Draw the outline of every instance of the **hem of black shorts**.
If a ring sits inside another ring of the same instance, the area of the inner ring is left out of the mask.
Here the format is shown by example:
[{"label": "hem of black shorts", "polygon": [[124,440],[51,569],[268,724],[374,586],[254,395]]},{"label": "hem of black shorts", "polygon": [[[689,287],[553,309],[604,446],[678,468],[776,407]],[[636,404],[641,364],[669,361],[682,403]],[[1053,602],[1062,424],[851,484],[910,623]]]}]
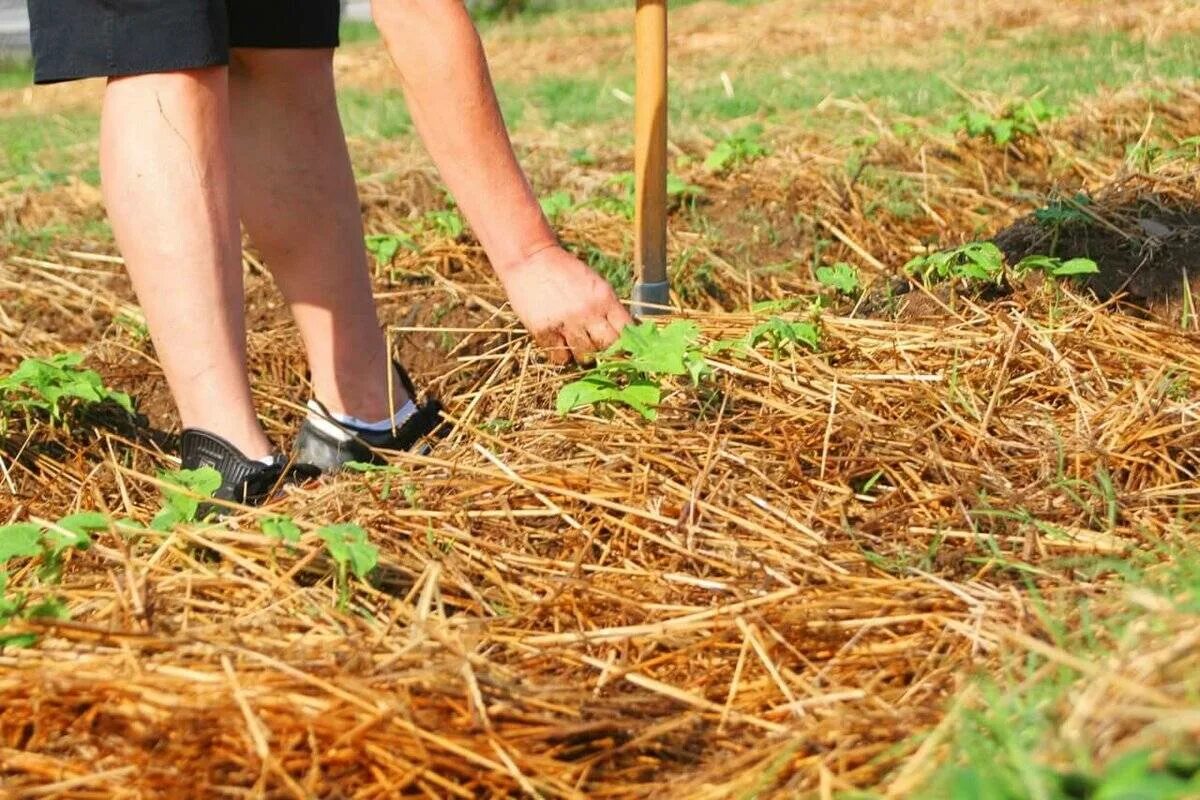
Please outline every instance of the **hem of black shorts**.
[{"label": "hem of black shorts", "polygon": [[34,84],[42,85],[100,78],[110,78],[201,69],[218,66],[228,66],[228,56],[214,56],[208,59],[191,59],[176,61],[167,61],[151,64],[142,64],[91,70],[82,70],[78,72],[38,72],[35,65]]},{"label": "hem of black shorts", "polygon": [[327,42],[286,43],[273,43],[265,44],[261,43],[247,44],[230,42],[230,49],[278,50],[307,50],[336,49],[340,47],[340,38],[335,40]]}]

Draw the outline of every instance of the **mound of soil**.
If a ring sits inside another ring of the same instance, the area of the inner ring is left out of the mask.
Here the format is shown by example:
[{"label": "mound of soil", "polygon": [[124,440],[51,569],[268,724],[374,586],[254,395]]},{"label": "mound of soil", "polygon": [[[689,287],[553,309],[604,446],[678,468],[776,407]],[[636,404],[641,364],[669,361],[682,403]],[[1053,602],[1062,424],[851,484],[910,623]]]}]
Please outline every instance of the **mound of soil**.
[{"label": "mound of soil", "polygon": [[1032,215],[1021,220],[997,235],[994,240],[1012,264],[1029,255],[1050,255],[1066,259],[1082,257],[1093,259],[1100,267],[1100,273],[1084,277],[1082,283],[1103,301],[1119,295],[1127,306],[1143,309],[1167,321],[1178,322],[1186,306],[1185,291],[1200,292],[1200,205],[1181,202],[1176,199],[1166,202],[1154,197],[1144,197],[1113,207],[1094,206],[1089,220],[1055,228],[1042,223]]}]

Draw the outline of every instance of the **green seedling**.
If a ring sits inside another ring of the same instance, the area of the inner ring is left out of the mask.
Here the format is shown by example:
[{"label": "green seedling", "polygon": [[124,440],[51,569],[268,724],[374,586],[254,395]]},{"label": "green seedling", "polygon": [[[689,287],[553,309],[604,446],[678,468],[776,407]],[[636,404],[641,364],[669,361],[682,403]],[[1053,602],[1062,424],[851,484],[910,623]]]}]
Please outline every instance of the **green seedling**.
[{"label": "green seedling", "polygon": [[66,620],[70,618],[69,610],[63,602],[56,598],[51,598],[31,606],[24,594],[8,595],[7,590],[8,574],[0,568],[0,650],[9,647],[29,647],[37,643],[37,635],[31,632],[6,634],[1,631],[13,620],[52,619]]},{"label": "green seedling", "polygon": [[997,115],[979,111],[966,112],[953,119],[952,128],[972,138],[988,138],[999,146],[1004,147],[1021,137],[1034,135],[1038,132],[1040,124],[1062,116],[1064,110],[1045,104],[1039,97],[1023,102],[1010,105]]},{"label": "green seedling", "polygon": [[539,204],[544,214],[551,222],[556,222],[558,218],[574,209],[575,205],[574,199],[567,191],[559,190],[541,199]]},{"label": "green seedling", "polygon": [[[599,197],[588,204],[603,210],[633,219],[635,210],[635,178],[632,172],[626,172],[613,176],[608,182],[610,187],[618,191],[617,197]],[[667,191],[668,199],[675,206],[691,203],[703,196],[704,191],[701,187],[691,184],[674,174],[667,174]]]},{"label": "green seedling", "polygon": [[444,209],[425,213],[425,224],[430,229],[449,239],[456,240],[463,235],[466,228],[462,218],[456,210],[450,209]]},{"label": "green seedling", "polygon": [[927,283],[943,280],[955,280],[999,283],[1004,274],[1004,256],[997,246],[990,242],[978,242],[964,245],[950,250],[940,251],[914,258],[905,265],[905,271]]},{"label": "green seedling", "polygon": [[399,252],[403,249],[414,251],[419,249],[413,237],[406,233],[399,232],[394,234],[372,235],[365,237],[365,244],[367,251],[373,255],[378,266],[382,268],[390,266]]},{"label": "green seedling", "polygon": [[1039,272],[1049,277],[1059,278],[1074,277],[1099,273],[1099,267],[1095,261],[1085,258],[1070,259],[1065,261],[1059,258],[1047,256],[1033,255],[1024,258],[1013,267],[1013,274],[1020,279],[1034,272]]},{"label": "green seedling", "polygon": [[1129,167],[1145,173],[1151,173],[1159,161],[1170,155],[1161,145],[1150,141],[1140,141],[1127,147],[1126,152],[1126,162]]},{"label": "green seedling", "polygon": [[858,294],[860,287],[860,280],[857,270],[850,264],[843,262],[839,262],[831,266],[825,266],[817,268],[816,273],[817,280],[821,285],[832,289],[847,296],[853,296]]},{"label": "green seedling", "polygon": [[[49,599],[30,607],[24,595],[8,596],[5,592],[9,575],[5,568],[10,560],[21,558],[42,558],[38,576],[46,584],[56,584],[61,580],[63,555],[68,550],[87,550],[91,545],[91,533],[111,527],[109,518],[96,512],[82,512],[64,516],[52,525],[21,522],[0,526],[0,630],[13,619],[66,619],[70,617],[65,605],[57,599]],[[0,646],[30,646],[36,642],[36,635],[28,633],[6,635],[0,632]]]},{"label": "green seedling", "polygon": [[598,161],[596,157],[585,148],[575,148],[570,151],[568,156],[572,164],[579,166],[594,166]]},{"label": "green seedling", "polygon": [[556,404],[559,413],[564,414],[581,407],[613,404],[630,406],[648,420],[657,419],[657,408],[661,401],[663,377],[689,376],[696,385],[710,372],[699,343],[700,332],[696,324],[686,321],[675,321],[661,328],[648,320],[640,324],[627,326],[616,343],[598,357],[597,364],[580,379],[564,386],[560,391]]},{"label": "green seedling", "polygon": [[777,358],[785,352],[803,345],[815,352],[820,348],[820,331],[816,322],[804,321],[792,321],[779,317],[772,318],[755,326],[747,336],[746,347],[753,349],[764,343],[768,344]]},{"label": "green seedling", "polygon": [[760,142],[763,131],[762,124],[754,123],[719,141],[704,162],[705,168],[712,172],[724,172],[732,168],[744,165],[768,154],[769,150]]},{"label": "green seedling", "polygon": [[292,545],[299,543],[302,535],[300,527],[290,517],[278,516],[262,520],[260,527],[265,536]]},{"label": "green seedling", "polygon": [[365,579],[378,565],[379,556],[378,549],[370,543],[364,529],[352,522],[321,527],[316,534],[325,543],[326,551],[336,566],[336,577],[339,599],[339,608],[345,609],[349,598],[349,573],[360,579]]},{"label": "green seedling", "polygon": [[129,395],[108,389],[99,374],[92,370],[79,368],[83,358],[81,354],[65,353],[45,359],[25,358],[14,372],[0,380],[0,405],[6,421],[9,411],[19,411],[27,415],[36,411],[48,413],[52,423],[62,422],[67,413],[107,402],[113,403],[130,414],[135,413]]},{"label": "green seedling", "polygon": [[163,488],[164,506],[151,523],[151,529],[167,532],[177,524],[195,522],[203,499],[211,497],[221,485],[222,479],[218,471],[209,467],[203,467],[195,470],[182,470],[160,473],[160,479],[179,489]]},{"label": "green seedling", "polygon": [[1091,199],[1085,194],[1081,192],[1069,199],[1062,199],[1051,201],[1044,207],[1034,211],[1034,219],[1039,226],[1056,231],[1069,227],[1089,224],[1093,218],[1086,210],[1092,203]]}]

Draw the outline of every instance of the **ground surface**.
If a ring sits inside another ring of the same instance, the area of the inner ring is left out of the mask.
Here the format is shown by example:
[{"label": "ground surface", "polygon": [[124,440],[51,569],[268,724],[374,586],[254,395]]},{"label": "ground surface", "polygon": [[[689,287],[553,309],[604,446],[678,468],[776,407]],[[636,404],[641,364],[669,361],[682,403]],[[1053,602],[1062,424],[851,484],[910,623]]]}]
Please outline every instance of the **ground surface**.
[{"label": "ground surface", "polygon": [[[89,550],[7,558],[0,605],[0,789],[17,797],[319,796],[826,797],[1197,797],[1200,742],[1200,462],[1197,329],[1200,5],[1162,0],[1044,2],[701,1],[673,8],[672,172],[680,178],[672,220],[671,259],[677,296],[705,346],[760,333],[752,348],[708,347],[706,379],[668,378],[655,422],[624,406],[556,413],[555,394],[577,376],[538,364],[471,237],[446,220],[447,200],[415,141],[394,79],[368,28],[352,27],[336,64],[369,233],[410,242],[375,270],[379,302],[398,348],[422,384],[443,397],[460,427],[431,453],[293,491],[270,508],[211,524],[149,525],[161,508],[177,423],[101,211],[95,144],[99,86],[79,83],[33,90],[19,67],[0,77],[0,374],[29,358],[75,351],[113,387],[136,396],[137,421],[108,404],[53,419],[5,394],[0,517],[55,542],[71,512],[102,513]],[[597,1],[485,25],[485,40],[517,145],[566,242],[624,291],[628,281],[630,10]],[[246,248],[254,382],[269,433],[285,445],[306,395],[302,352],[250,242]],[[995,236],[1010,270],[991,280],[910,281],[902,268],[913,257]],[[336,579],[330,523],[359,524],[380,554],[370,579]],[[1093,258],[1100,273],[1080,280],[1018,275],[1011,268],[1025,255]],[[817,280],[817,268],[850,263],[863,286],[841,295]],[[283,518],[303,534],[295,545],[265,535]],[[786,341],[809,324],[820,334],[817,347]]]}]

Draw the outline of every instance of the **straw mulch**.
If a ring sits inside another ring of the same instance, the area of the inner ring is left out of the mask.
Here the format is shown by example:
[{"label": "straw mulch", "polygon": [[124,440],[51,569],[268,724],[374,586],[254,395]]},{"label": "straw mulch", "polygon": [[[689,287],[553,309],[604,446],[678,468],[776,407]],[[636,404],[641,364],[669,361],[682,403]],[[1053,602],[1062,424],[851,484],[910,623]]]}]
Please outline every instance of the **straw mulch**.
[{"label": "straw mulch", "polygon": [[[444,242],[399,265],[416,276],[380,284],[396,340],[460,425],[430,456],[402,456],[392,472],[348,475],[292,491],[269,509],[162,535],[103,533],[89,552],[72,554],[61,586],[41,586],[33,563],[15,569],[10,583],[34,597],[65,597],[73,620],[16,624],[40,634],[36,648],[0,652],[0,778],[14,797],[265,797],[745,797],[877,787],[909,797],[945,755],[952,709],[977,703],[972,676],[1001,673],[1028,653],[1084,676],[1057,714],[1072,737],[1105,756],[1130,741],[1155,742],[1165,726],[1198,734],[1193,678],[1200,668],[1200,637],[1192,617],[1156,594],[1127,598],[1106,572],[1073,567],[1080,557],[1153,558],[1164,541],[1186,535],[1200,508],[1197,402],[1171,388],[1200,379],[1200,347],[1193,332],[1073,292],[1030,287],[986,303],[914,288],[899,321],[848,307],[824,316],[821,351],[715,358],[709,386],[674,385],[655,424],[630,412],[554,414],[553,396],[567,376],[538,363],[469,244]],[[119,421],[77,423],[70,431],[12,420],[4,446],[3,519],[48,518],[80,507],[147,522],[161,505],[155,472],[170,465],[169,437]],[[64,252],[53,259],[13,258],[4,287],[29,286],[4,319],[4,359],[97,337],[89,353],[114,385],[143,395],[153,423],[163,391],[146,344],[111,322],[130,302],[116,264]],[[303,389],[302,360],[251,261],[251,295],[264,324],[251,342],[267,428],[281,437],[294,423]],[[1054,645],[1046,615],[1076,596],[1091,596],[1100,615],[1132,602],[1155,607],[1161,624],[1110,643],[1111,657],[1097,664]],[[821,206],[843,190],[837,179],[806,162],[794,164],[797,186],[809,185],[850,258],[860,250],[890,267],[927,221],[877,247],[883,224],[848,204]],[[383,553],[380,569],[340,611],[329,565],[313,530],[339,520],[362,524]],[[996,199],[982,183],[950,186],[976,159],[990,170],[1014,169],[1011,152],[980,157],[969,143],[926,169],[931,209],[952,222],[961,195]],[[692,315],[710,339],[742,335],[758,318],[717,310]],[[258,533],[263,514],[290,514],[309,534],[291,549]],[[750,278],[755,299],[789,296],[807,277]],[[603,244],[623,221],[580,218],[570,235]],[[739,282],[718,276],[714,305],[734,305]],[[387,225],[387,198],[377,194],[368,214],[374,228]],[[756,192],[777,191],[773,161]],[[1003,220],[1026,210],[1006,204]]]}]

